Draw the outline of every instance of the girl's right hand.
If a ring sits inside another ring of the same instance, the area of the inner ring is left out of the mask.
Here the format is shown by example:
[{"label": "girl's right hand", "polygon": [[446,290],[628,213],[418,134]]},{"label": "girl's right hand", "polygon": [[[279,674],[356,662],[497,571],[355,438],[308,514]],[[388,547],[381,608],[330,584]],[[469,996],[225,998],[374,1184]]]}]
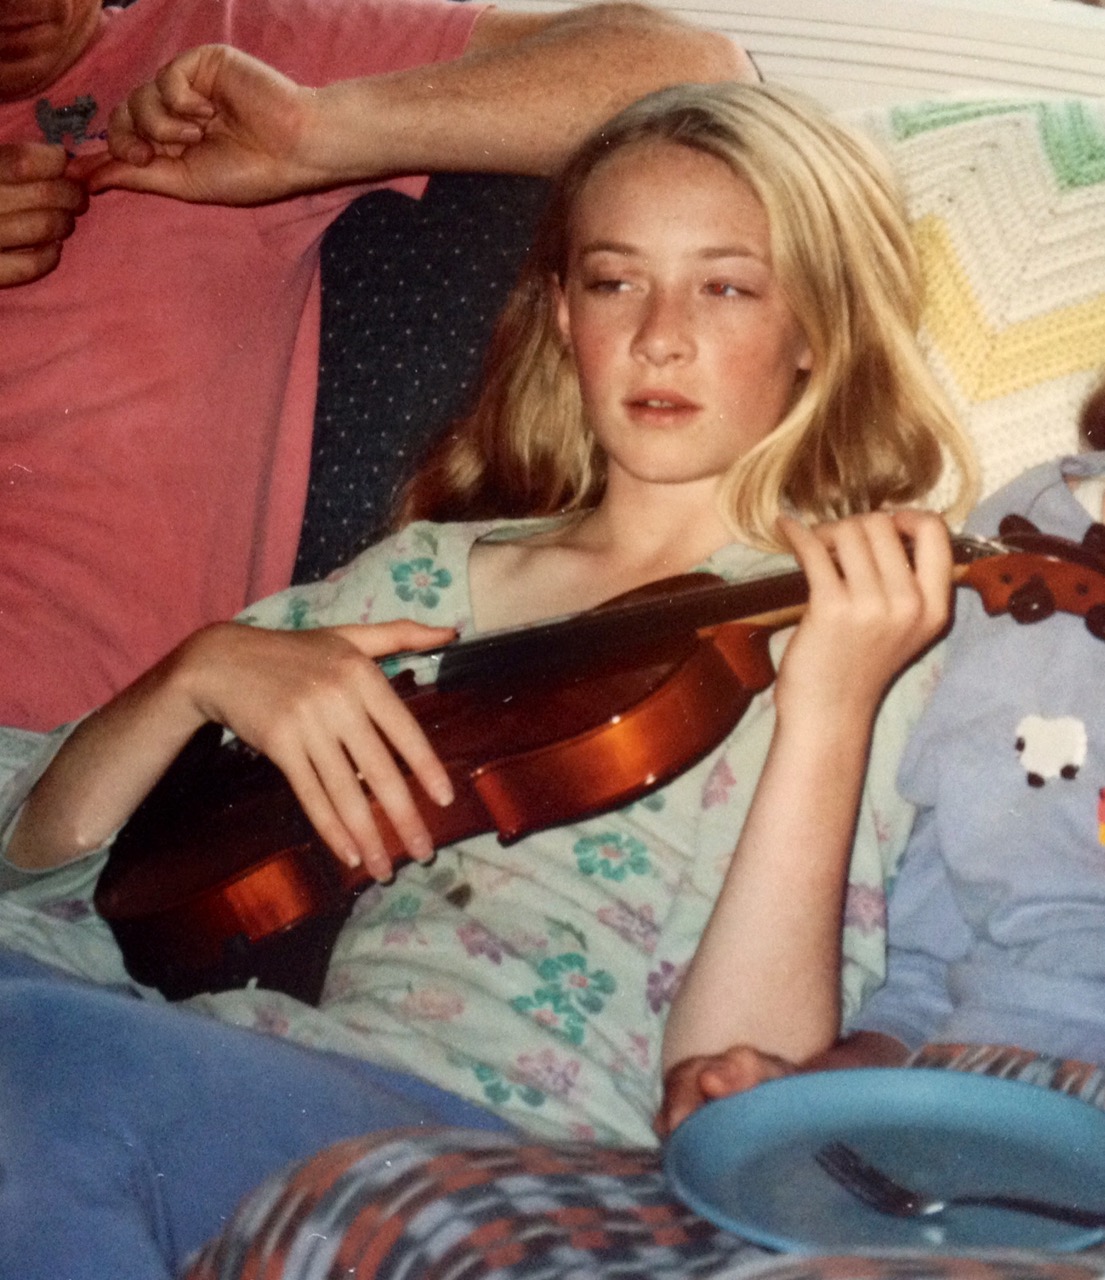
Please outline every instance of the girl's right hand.
[{"label": "girl's right hand", "polygon": [[[872,716],[890,681],[944,630],[948,622],[952,592],[952,556],[948,530],[941,517],[917,509],[891,513],[874,513],[825,523],[809,529],[789,517],[782,522],[783,531],[810,583],[809,606],[782,658],[774,699],[781,715],[788,706],[806,723],[819,716],[861,726]],[[909,538],[912,550],[908,552],[903,537]]]},{"label": "girl's right hand", "polygon": [[766,1081],[792,1074],[799,1068],[781,1058],[761,1052],[750,1046],[738,1045],[716,1054],[695,1056],[681,1061],[668,1071],[665,1077],[663,1098],[653,1126],[658,1138],[668,1138],[677,1126],[704,1103],[748,1090]]},{"label": "girl's right hand", "polygon": [[280,767],[320,838],[349,866],[361,864],[377,879],[389,879],[393,870],[365,793],[368,788],[412,857],[423,861],[433,855],[433,843],[396,756],[408,767],[411,776],[439,806],[450,803],[454,795],[447,772],[415,719],[373,659],[404,650],[438,647],[455,637],[454,630],[401,621],[387,624],[344,626],[307,631],[275,631],[234,623],[216,624],[197,633],[177,651],[176,678],[202,718],[222,724]]}]

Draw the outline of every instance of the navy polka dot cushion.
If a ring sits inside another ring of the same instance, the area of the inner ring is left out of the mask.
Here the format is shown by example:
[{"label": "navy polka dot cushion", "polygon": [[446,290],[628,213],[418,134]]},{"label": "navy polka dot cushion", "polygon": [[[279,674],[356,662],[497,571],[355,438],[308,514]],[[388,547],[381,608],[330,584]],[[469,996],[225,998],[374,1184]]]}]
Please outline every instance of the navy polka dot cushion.
[{"label": "navy polka dot cushion", "polygon": [[511,176],[459,174],[434,176],[421,202],[385,190],[362,197],[330,228],[323,246],[323,306],[319,390],[309,492],[295,575],[298,583],[321,577],[376,539],[386,525],[394,495],[432,436],[463,408],[478,376],[491,328],[528,246],[547,186],[542,180]]}]

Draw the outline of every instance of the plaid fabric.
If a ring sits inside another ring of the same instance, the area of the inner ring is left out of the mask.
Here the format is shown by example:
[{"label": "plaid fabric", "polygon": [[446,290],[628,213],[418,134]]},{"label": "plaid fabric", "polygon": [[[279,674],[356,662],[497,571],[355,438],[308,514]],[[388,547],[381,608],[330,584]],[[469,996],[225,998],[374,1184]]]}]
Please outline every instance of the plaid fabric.
[{"label": "plaid fabric", "polygon": [[244,1203],[232,1223],[187,1271],[188,1280],[420,1280],[507,1277],[546,1278],[649,1277],[653,1280],[686,1280],[715,1274],[724,1265],[765,1254],[718,1230],[673,1199],[665,1189],[656,1150],[619,1150],[587,1144],[519,1145],[506,1136],[447,1129],[431,1135],[403,1131],[345,1141],[266,1183]]},{"label": "plaid fabric", "polygon": [[950,1069],[1026,1082],[1071,1095],[1105,1110],[1105,1068],[1094,1064],[1052,1057],[1009,1046],[934,1043],[924,1046],[911,1056],[907,1066]]},{"label": "plaid fabric", "polygon": [[[268,1180],[244,1202],[223,1233],[194,1260],[182,1280],[645,1280],[694,1280],[726,1276],[736,1280],[1087,1280],[1105,1277],[1105,1251],[1094,1250],[1077,1261],[1033,1255],[951,1257],[911,1254],[781,1259],[712,1226],[674,1199],[666,1189],[656,1149],[610,1149],[582,1143],[520,1145],[506,1135],[443,1129],[434,1133],[397,1131],[345,1141]],[[913,1056],[910,1066],[989,1074],[1059,1089],[1105,1109],[1105,1071],[1092,1065],[1043,1057],[1007,1046],[928,1045]]]}]

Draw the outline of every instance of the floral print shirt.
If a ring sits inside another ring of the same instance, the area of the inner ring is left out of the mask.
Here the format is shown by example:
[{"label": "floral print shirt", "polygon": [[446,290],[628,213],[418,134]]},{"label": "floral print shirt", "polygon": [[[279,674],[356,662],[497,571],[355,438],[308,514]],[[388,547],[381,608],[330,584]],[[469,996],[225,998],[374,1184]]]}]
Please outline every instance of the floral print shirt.
[{"label": "floral print shirt", "polygon": [[[756,696],[739,724],[722,744],[669,784],[623,809],[533,834],[506,847],[491,833],[440,850],[431,864],[405,866],[391,883],[362,893],[337,942],[318,1009],[283,994],[253,988],[196,997],[189,1003],[220,1018],[410,1071],[502,1113],[521,1128],[547,1138],[579,1137],[617,1143],[652,1143],[651,1121],[659,1098],[661,1041],[666,1013],[708,917],[747,811],[773,730],[771,689]],[[408,617],[473,633],[467,558],[476,539],[520,537],[543,522],[448,524],[413,523],[322,582],[281,592],[249,610],[243,620],[269,628],[303,628]],[[850,1012],[883,975],[885,885],[908,833],[912,814],[893,786],[897,760],[933,677],[931,660],[917,665],[896,683],[880,717],[851,869],[845,932],[844,1003]],[[731,581],[789,569],[792,562],[732,543],[700,567]],[[8,896],[38,907],[48,895],[41,883]],[[10,935],[0,899],[0,943]],[[776,658],[787,637],[780,633],[773,648]]]}]

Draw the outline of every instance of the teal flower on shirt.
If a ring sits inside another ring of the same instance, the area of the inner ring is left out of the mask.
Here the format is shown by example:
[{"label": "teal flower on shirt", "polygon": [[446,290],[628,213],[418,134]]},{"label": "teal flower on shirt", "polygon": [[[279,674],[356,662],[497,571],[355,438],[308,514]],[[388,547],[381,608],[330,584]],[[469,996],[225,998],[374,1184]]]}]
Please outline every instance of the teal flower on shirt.
[{"label": "teal flower on shirt", "polygon": [[629,874],[644,875],[649,871],[650,865],[647,846],[636,838],[613,832],[595,836],[586,837],[576,842],[574,850],[580,872],[590,876],[599,875],[607,879],[619,882],[624,881]]},{"label": "teal flower on shirt", "polygon": [[433,608],[440,602],[439,592],[452,584],[452,576],[446,569],[434,567],[434,561],[428,557],[418,557],[408,561],[392,565],[391,570],[397,596],[405,602],[416,601],[427,608]]},{"label": "teal flower on shirt", "polygon": [[297,630],[307,629],[309,625],[310,606],[308,600],[301,596],[292,596],[287,603],[283,625],[284,629]]},{"label": "teal flower on shirt", "polygon": [[616,982],[608,972],[601,969],[588,971],[584,957],[577,953],[566,953],[559,956],[546,958],[537,965],[537,973],[544,983],[530,995],[515,997],[510,1003],[517,1012],[527,1014],[540,1024],[562,1035],[573,1045],[582,1044],[588,1016],[601,1013],[607,997],[615,992]]},{"label": "teal flower on shirt", "polygon": [[515,1100],[526,1106],[534,1108],[542,1106],[546,1100],[546,1095],[540,1090],[529,1085],[518,1085],[506,1079],[490,1065],[478,1063],[471,1068],[487,1100],[494,1105],[501,1106]]}]

